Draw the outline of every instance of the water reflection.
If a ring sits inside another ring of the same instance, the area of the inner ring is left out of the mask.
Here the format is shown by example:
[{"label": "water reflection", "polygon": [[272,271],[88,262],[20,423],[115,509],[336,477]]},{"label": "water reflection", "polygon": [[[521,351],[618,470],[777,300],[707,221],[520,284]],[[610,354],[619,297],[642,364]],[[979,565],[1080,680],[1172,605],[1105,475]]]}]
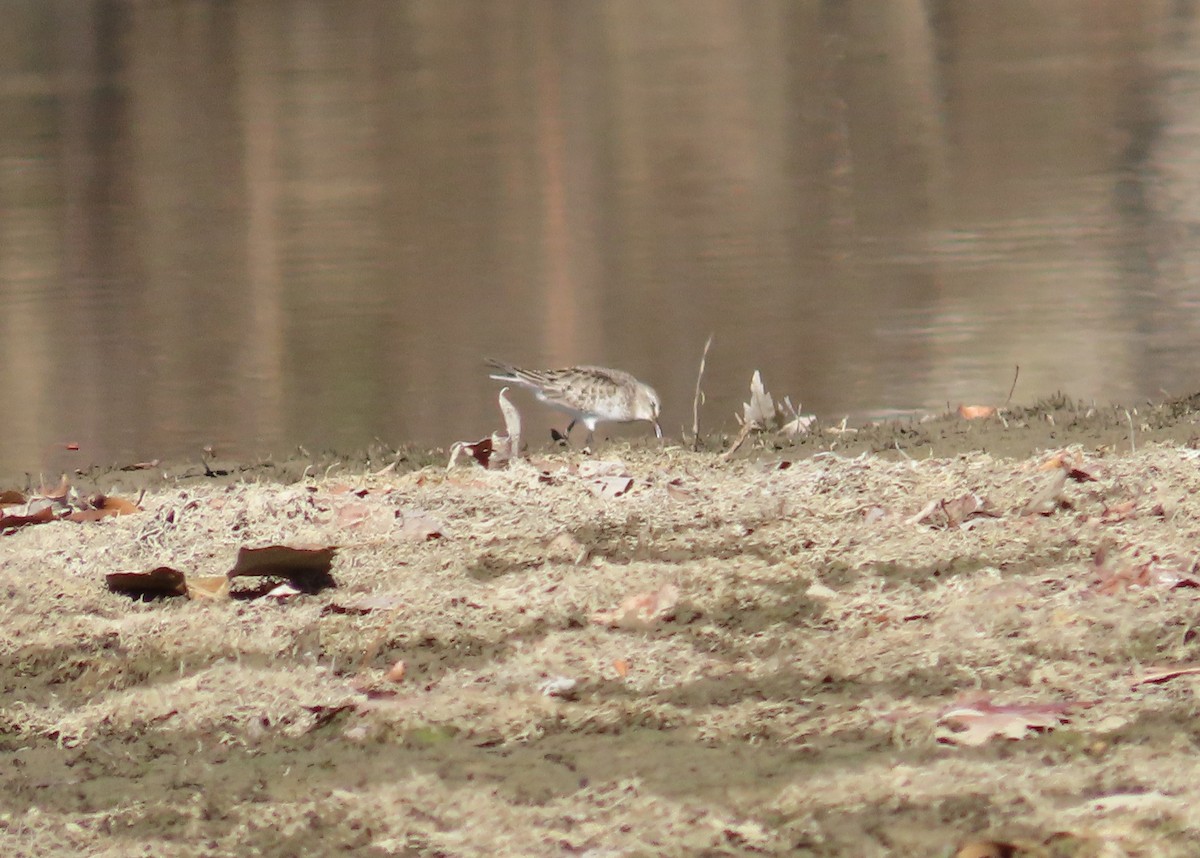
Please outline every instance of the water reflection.
[{"label": "water reflection", "polygon": [[[1200,48],[1193,5],[1167,2],[951,3],[646,2],[481,4],[363,0],[222,3],[10,0],[0,66],[0,402],[4,409],[0,469],[54,469],[69,463],[179,456],[208,443],[247,457],[293,445],[359,447],[375,439],[436,445],[484,434],[495,425],[494,390],[480,362],[487,354],[533,366],[593,362],[625,367],[659,388],[668,433],[690,422],[691,386],[705,335],[717,334],[709,362],[707,422],[729,422],[755,367],[772,389],[827,417],[1002,400],[1017,363],[1023,402],[1059,389],[1104,401],[1194,391],[1200,198]],[[530,405],[526,419],[545,427],[554,416]],[[81,443],[73,459],[54,445]]]}]

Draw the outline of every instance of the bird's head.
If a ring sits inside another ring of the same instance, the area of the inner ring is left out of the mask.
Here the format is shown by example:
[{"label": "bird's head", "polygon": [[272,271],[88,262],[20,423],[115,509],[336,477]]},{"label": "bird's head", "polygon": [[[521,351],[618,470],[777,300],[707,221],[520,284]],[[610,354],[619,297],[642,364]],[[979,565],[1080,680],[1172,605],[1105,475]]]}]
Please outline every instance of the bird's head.
[{"label": "bird's head", "polygon": [[655,390],[647,385],[641,384],[639,388],[635,406],[636,419],[649,421],[654,425],[656,437],[662,438],[662,431],[659,422],[659,415],[661,406],[659,396]]}]

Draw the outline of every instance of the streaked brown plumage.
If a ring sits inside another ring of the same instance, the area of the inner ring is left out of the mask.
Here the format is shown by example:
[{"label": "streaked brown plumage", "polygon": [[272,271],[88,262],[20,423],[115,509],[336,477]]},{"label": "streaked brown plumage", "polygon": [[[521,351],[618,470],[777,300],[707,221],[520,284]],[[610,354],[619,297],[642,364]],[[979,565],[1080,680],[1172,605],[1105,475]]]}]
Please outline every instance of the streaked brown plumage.
[{"label": "streaked brown plumage", "polygon": [[548,405],[571,415],[572,419],[567,428],[568,434],[576,422],[582,422],[588,429],[588,445],[599,422],[625,422],[645,420],[653,424],[657,437],[663,437],[659,423],[660,401],[655,390],[625,371],[596,366],[582,366],[545,370],[529,370],[488,358],[487,365],[500,372],[492,372],[491,378],[525,387]]}]

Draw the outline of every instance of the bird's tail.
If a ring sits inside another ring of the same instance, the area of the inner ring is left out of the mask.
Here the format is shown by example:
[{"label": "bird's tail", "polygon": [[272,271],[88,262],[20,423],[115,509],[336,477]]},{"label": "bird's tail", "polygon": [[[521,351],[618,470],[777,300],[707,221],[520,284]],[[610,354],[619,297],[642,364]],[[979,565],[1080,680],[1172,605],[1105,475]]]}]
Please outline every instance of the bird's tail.
[{"label": "bird's tail", "polygon": [[522,369],[513,365],[491,358],[486,358],[485,362],[489,367],[499,371],[489,374],[492,379],[518,384],[523,386],[536,388],[546,383],[542,373]]}]

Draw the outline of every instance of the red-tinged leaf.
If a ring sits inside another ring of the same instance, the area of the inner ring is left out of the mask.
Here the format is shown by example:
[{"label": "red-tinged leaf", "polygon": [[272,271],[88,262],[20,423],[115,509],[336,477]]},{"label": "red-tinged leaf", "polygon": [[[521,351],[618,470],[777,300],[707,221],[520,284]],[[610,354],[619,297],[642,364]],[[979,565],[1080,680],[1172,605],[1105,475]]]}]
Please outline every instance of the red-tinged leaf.
[{"label": "red-tinged leaf", "polygon": [[1136,517],[1135,513],[1136,503],[1135,499],[1120,503],[1110,506],[1106,506],[1099,519],[1101,523],[1118,523]]},{"label": "red-tinged leaf", "polygon": [[181,596],[187,594],[186,577],[183,572],[167,566],[159,566],[147,572],[119,572],[106,574],[106,582],[109,590],[138,598],[151,598],[161,596]]},{"label": "red-tinged leaf", "polygon": [[0,507],[19,505],[26,503],[26,498],[24,494],[15,490],[4,490],[0,492]]},{"label": "red-tinged leaf", "polygon": [[49,522],[56,520],[54,510],[50,507],[44,507],[29,515],[11,514],[0,514],[0,532],[9,532],[24,526]]},{"label": "red-tinged leaf", "polygon": [[637,594],[626,599],[618,609],[596,612],[590,617],[593,623],[615,627],[634,627],[650,625],[661,620],[669,619],[673,614],[679,598],[679,588],[672,584],[665,584],[657,591]]},{"label": "red-tinged leaf", "polygon": [[63,450],[72,451],[80,451],[80,446],[78,443],[72,442],[70,443],[66,443],[61,445]]},{"label": "red-tinged leaf", "polygon": [[493,440],[490,436],[475,442],[456,442],[451,449],[451,456],[448,468],[453,468],[461,456],[465,454],[471,457],[482,467],[487,468],[494,452]]},{"label": "red-tinged leaf", "polygon": [[1200,674],[1200,666],[1193,665],[1189,666],[1167,666],[1147,669],[1145,673],[1131,681],[1131,687],[1136,687],[1143,684],[1153,684],[1165,682],[1181,676],[1196,675]]}]

